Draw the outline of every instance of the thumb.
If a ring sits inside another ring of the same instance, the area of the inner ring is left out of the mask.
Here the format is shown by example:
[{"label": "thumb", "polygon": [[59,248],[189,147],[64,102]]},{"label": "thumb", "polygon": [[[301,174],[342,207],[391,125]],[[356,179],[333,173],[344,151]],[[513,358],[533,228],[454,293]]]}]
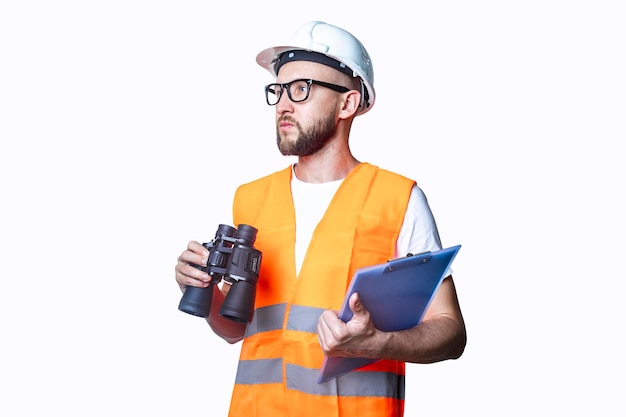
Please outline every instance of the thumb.
[{"label": "thumb", "polygon": [[360,298],[359,294],[355,292],[350,298],[349,302],[350,308],[355,316],[361,316],[366,313],[366,311]]}]

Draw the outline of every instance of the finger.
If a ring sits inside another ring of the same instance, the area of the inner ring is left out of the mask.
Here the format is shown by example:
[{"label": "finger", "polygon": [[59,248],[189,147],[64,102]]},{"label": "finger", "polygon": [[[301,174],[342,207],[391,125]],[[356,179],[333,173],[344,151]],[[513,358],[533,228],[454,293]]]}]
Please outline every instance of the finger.
[{"label": "finger", "polygon": [[179,256],[178,261],[179,262],[189,263],[204,266],[206,266],[208,260],[209,252],[205,247],[194,241],[188,243],[188,248]]},{"label": "finger", "polygon": [[326,341],[325,331],[322,324],[318,323],[317,329],[318,341],[324,352],[326,352],[327,348]]},{"label": "finger", "polygon": [[195,277],[186,273],[182,272],[185,269],[178,269],[178,267],[175,271],[175,279],[178,284],[185,287],[189,286],[200,287],[208,287],[211,282],[211,277],[207,274],[201,272],[202,276],[198,277]]},{"label": "finger", "polygon": [[317,327],[318,334],[320,334],[323,336],[330,330],[327,321],[326,323],[325,314],[327,312],[323,312],[320,316],[318,320]]},{"label": "finger", "polygon": [[211,284],[211,276],[207,273],[197,268],[184,260],[194,256],[181,255],[175,267],[175,279],[180,285],[187,286],[205,287]]},{"label": "finger", "polygon": [[365,313],[365,308],[364,308],[360,298],[359,294],[355,292],[351,296],[349,300],[349,306],[354,315],[360,315]]},{"label": "finger", "polygon": [[[335,334],[333,330],[332,324],[327,321],[328,312],[324,312],[318,321],[317,330],[318,336],[318,340],[324,354],[330,357],[334,348],[337,344],[337,340]],[[331,317],[335,319],[337,318]]]},{"label": "finger", "polygon": [[196,241],[190,241],[188,244],[187,249],[192,252],[205,255],[208,256],[208,251],[203,245]]}]

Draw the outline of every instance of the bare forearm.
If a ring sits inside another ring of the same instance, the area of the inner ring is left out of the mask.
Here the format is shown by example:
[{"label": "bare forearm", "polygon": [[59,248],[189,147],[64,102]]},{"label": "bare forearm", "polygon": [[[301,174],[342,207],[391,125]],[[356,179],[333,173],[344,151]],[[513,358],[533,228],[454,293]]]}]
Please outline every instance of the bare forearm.
[{"label": "bare forearm", "polygon": [[447,317],[437,317],[423,322],[417,326],[407,330],[395,332],[377,332],[373,344],[378,352],[373,355],[376,357],[414,363],[430,363],[459,358],[464,350],[466,342],[466,332],[463,323]]},{"label": "bare forearm", "polygon": [[456,295],[456,290],[452,278],[445,279],[428,310],[424,319],[419,325],[405,331],[377,334],[381,339],[380,350],[381,357],[415,363],[429,363],[460,358],[465,348],[467,335],[465,326]]}]

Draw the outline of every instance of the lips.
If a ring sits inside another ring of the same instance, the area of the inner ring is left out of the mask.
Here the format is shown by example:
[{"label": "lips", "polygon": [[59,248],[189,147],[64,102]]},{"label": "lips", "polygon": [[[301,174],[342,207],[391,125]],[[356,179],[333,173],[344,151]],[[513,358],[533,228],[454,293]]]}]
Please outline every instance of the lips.
[{"label": "lips", "polygon": [[287,130],[295,126],[295,121],[286,118],[282,118],[278,120],[278,126],[280,130]]}]

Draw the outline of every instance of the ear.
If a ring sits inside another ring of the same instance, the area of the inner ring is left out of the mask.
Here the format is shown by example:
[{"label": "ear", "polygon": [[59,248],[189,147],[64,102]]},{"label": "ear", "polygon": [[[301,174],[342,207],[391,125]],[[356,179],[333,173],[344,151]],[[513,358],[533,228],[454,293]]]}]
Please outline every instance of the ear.
[{"label": "ear", "polygon": [[343,105],[340,111],[340,118],[348,118],[354,116],[358,110],[361,100],[361,93],[356,90],[351,90],[346,93],[344,98]]}]

